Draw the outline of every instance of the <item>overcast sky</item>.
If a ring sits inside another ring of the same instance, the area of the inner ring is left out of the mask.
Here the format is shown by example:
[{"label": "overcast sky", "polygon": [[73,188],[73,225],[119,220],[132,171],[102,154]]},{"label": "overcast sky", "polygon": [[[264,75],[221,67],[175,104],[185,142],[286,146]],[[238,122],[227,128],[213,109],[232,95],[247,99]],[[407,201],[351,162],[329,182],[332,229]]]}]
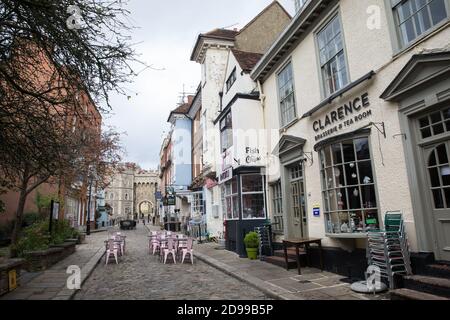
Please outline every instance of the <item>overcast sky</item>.
[{"label": "overcast sky", "polygon": [[[126,161],[137,163],[146,169],[156,169],[159,163],[159,154],[163,133],[168,131],[169,127],[167,120],[170,111],[174,109],[179,101],[184,84],[187,92],[194,92],[200,81],[201,72],[198,64],[190,61],[190,55],[198,34],[222,27],[241,28],[269,4],[272,0],[169,0],[165,1],[143,0],[131,0],[128,8],[131,12],[131,18],[135,26],[140,28],[133,33],[133,43],[138,43],[135,48],[140,55],[141,60],[154,67],[163,71],[146,70],[137,77],[134,83],[126,86],[130,92],[131,100],[121,96],[113,97],[113,113],[105,117],[105,124],[116,127],[118,131],[128,133],[122,137],[122,143],[127,151]],[[281,0],[280,3],[292,14],[294,10],[294,0]]]}]

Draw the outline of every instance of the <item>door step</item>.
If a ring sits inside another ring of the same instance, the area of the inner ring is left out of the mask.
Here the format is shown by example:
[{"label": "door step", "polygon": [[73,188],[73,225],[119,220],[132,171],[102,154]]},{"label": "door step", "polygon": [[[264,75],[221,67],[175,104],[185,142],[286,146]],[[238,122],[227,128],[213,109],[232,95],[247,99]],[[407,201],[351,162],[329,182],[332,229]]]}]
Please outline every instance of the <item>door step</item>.
[{"label": "door step", "polygon": [[404,288],[412,290],[420,291],[424,293],[441,296],[443,297],[450,298],[450,279],[439,278],[427,276],[413,275],[415,276],[408,276],[403,279]]},{"label": "door step", "polygon": [[445,263],[437,263],[435,264],[427,265],[425,270],[426,274],[431,276],[433,277],[437,277],[441,278],[450,279],[450,265]]},{"label": "door step", "polygon": [[[287,250],[287,254],[289,259],[296,260],[296,252],[295,248],[288,248]],[[275,250],[274,252],[274,256],[285,258],[284,250]],[[303,256],[306,256],[306,251],[305,253],[304,249],[300,249],[299,253],[301,261]]]},{"label": "door step", "polygon": [[[264,260],[266,262],[283,268],[286,269],[286,262],[284,257],[274,256],[268,256],[270,257],[265,257]],[[288,259],[288,269],[292,269],[297,268],[297,264],[295,259]]]},{"label": "door step", "polygon": [[447,298],[419,291],[403,288],[404,289],[399,289],[393,290],[390,292],[390,296],[391,300],[449,300]]}]

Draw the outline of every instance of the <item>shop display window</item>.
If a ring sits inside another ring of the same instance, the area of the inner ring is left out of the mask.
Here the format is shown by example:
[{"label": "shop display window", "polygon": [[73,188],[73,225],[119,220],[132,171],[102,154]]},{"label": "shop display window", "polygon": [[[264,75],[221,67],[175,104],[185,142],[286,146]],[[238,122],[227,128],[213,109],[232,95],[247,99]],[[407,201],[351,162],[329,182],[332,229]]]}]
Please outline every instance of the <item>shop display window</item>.
[{"label": "shop display window", "polygon": [[321,176],[323,192],[322,193],[324,204],[324,212],[326,220],[326,229],[328,234],[361,234],[371,230],[379,228],[379,215],[377,202],[376,185],[374,176],[368,137],[364,137],[351,140],[347,140],[329,145],[320,150]]},{"label": "shop display window", "polygon": [[239,198],[237,184],[237,179],[236,177],[222,185],[222,206],[224,210],[224,215],[227,220],[235,220],[239,219]]},{"label": "shop display window", "polygon": [[242,205],[242,209],[243,219],[265,219],[266,217],[263,177],[259,174],[247,174],[241,176],[241,187]]}]

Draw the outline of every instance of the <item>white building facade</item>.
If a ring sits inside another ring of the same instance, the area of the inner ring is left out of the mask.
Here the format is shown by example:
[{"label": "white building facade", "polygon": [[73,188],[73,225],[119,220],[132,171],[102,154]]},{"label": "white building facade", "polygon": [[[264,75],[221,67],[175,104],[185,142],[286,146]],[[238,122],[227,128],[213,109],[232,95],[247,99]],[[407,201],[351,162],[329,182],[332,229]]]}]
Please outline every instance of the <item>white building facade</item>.
[{"label": "white building facade", "polygon": [[384,214],[389,211],[402,211],[405,220],[414,262],[434,256],[437,260],[450,260],[450,213],[447,208],[448,180],[450,176],[447,124],[450,94],[449,69],[450,30],[449,26],[450,2],[446,0],[424,1],[422,6],[416,7],[418,1],[402,1],[386,0],[356,1],[345,0],[341,1],[307,1],[281,35],[252,72],[252,79],[260,83],[265,130],[279,133],[274,142],[273,135],[267,135],[267,179],[271,187],[268,198],[270,218],[279,224],[278,231],[280,238],[321,237],[326,248],[325,260],[335,272],[346,272],[349,267],[358,275],[362,274],[365,263],[366,232],[383,226]]}]

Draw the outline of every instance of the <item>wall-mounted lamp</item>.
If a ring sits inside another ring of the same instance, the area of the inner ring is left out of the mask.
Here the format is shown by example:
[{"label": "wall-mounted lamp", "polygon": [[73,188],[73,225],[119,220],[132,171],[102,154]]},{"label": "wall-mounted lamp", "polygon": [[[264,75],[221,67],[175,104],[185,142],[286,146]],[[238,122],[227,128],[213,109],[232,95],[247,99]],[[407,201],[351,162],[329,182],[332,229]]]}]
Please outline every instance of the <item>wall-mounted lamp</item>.
[{"label": "wall-mounted lamp", "polygon": [[303,152],[303,154],[304,158],[300,160],[302,164],[307,164],[309,161],[310,165],[309,165],[310,167],[314,164],[313,153],[314,152]]}]

